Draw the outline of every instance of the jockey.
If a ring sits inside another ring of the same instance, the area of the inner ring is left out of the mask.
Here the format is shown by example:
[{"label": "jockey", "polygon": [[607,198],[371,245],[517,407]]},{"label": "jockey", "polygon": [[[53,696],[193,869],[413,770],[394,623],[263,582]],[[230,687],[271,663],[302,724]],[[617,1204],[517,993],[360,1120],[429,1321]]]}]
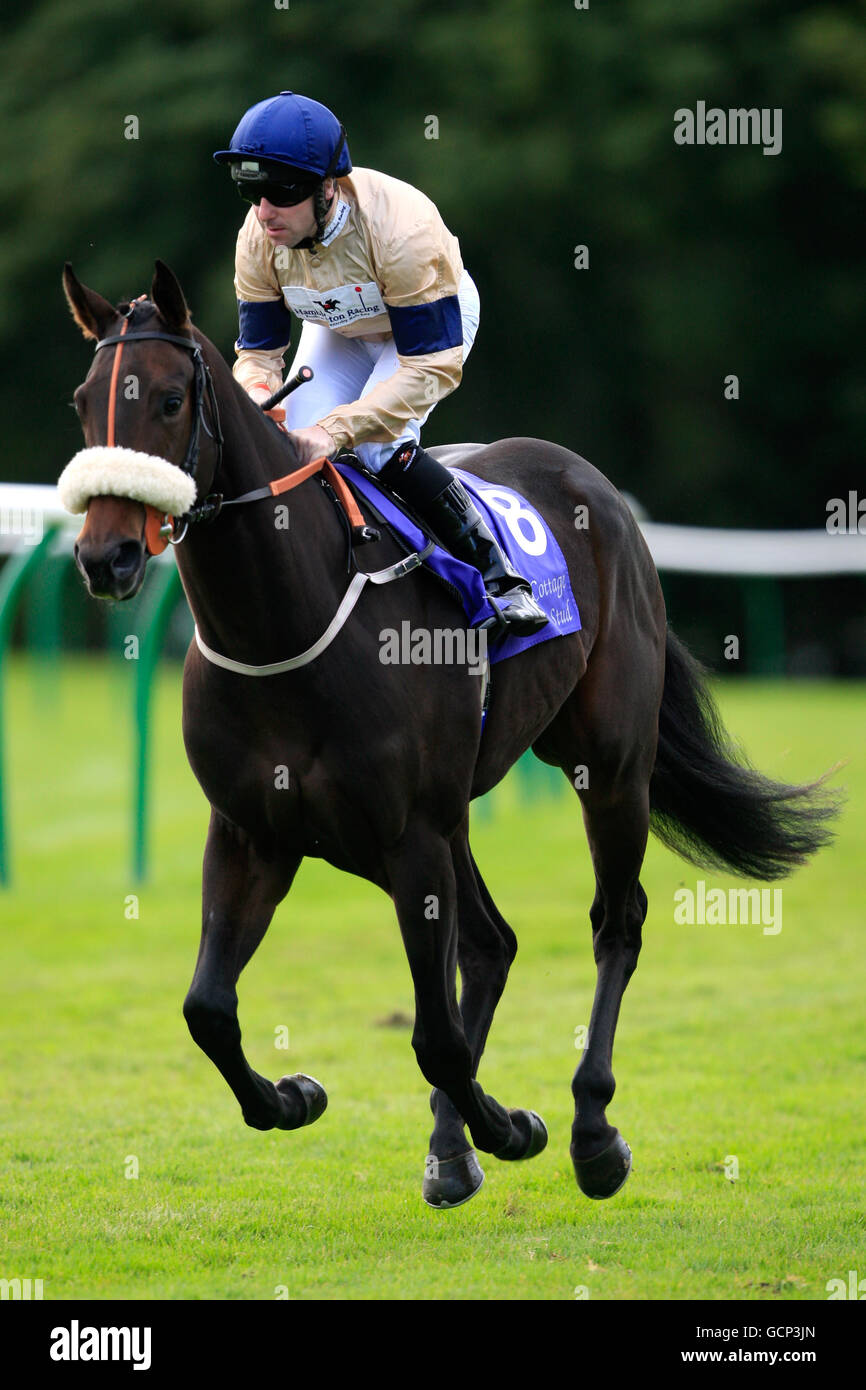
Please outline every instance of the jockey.
[{"label": "jockey", "polygon": [[348,450],[410,504],[457,557],[478,568],[510,632],[533,633],[548,621],[525,579],[516,573],[460,481],[420,446],[420,428],[438,401],[457,387],[478,326],[480,298],[462,263],[458,241],[446,228],[435,205],[415,187],[373,170],[353,168],[343,126],[325,106],[299,94],[283,92],[248,109],[232,137],[230,148],[214,153],[216,162],[228,165],[241,198],[252,204],[237,238],[235,283],[240,319],[233,376],[259,404],[282,385],[293,314],[304,322],[290,375],[303,363],[313,368],[315,378],[271,414],[290,431],[302,462]]}]

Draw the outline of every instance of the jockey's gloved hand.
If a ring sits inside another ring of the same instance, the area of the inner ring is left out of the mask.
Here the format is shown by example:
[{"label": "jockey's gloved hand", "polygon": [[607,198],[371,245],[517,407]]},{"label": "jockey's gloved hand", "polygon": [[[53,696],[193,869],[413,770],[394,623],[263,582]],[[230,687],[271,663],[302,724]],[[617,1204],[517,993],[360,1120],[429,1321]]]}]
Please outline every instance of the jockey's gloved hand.
[{"label": "jockey's gloved hand", "polygon": [[339,452],[337,444],[327,431],[317,425],[290,431],[293,444],[295,448],[299,464],[303,465],[323,457],[331,459]]},{"label": "jockey's gloved hand", "polygon": [[[274,393],[265,383],[254,383],[247,388],[247,393],[256,404],[260,406]],[[286,412],[283,406],[279,405],[264,412],[264,413],[275,422],[282,431],[287,433],[285,424]]]}]

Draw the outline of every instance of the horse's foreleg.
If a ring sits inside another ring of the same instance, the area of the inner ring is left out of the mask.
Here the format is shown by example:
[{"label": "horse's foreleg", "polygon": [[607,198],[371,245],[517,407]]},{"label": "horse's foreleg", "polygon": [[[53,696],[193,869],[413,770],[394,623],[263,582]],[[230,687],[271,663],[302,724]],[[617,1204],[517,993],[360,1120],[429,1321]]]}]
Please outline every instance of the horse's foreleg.
[{"label": "horse's foreleg", "polygon": [[288,891],[300,862],[300,855],[266,862],[259,854],[247,835],[212,812],[204,859],[202,937],[193,979],[184,1003],[184,1014],[193,1038],[221,1072],[239,1102],[247,1125],[260,1129],[295,1129],[319,1117],[327,1102],[323,1089],[309,1077],[284,1078],[275,1085],[252,1070],[243,1055],[237,1011],[236,980],[264,936],[276,907]]},{"label": "horse's foreleg", "polygon": [[412,1042],[421,1072],[432,1085],[445,1093],[469,1128],[474,1145],[485,1151],[496,1151],[509,1143],[513,1130],[507,1111],[483,1091],[473,1077],[475,1066],[471,1044],[466,1035],[456,995],[457,935],[455,870],[449,841],[422,827],[415,827],[406,832],[398,849],[386,856],[386,867],[415,988],[416,1016]]}]

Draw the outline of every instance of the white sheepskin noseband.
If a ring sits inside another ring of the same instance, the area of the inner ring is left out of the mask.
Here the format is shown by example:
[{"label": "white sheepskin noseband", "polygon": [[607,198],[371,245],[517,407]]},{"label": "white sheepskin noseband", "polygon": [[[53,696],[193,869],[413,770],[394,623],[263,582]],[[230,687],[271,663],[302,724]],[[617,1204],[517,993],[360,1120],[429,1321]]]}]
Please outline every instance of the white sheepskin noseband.
[{"label": "white sheepskin noseband", "polygon": [[85,513],[92,498],[109,495],[140,501],[174,517],[180,517],[192,507],[196,497],[196,482],[178,467],[165,459],[122,447],[97,446],[80,450],[63,470],[57,485],[60,502],[65,509],[74,514]]}]

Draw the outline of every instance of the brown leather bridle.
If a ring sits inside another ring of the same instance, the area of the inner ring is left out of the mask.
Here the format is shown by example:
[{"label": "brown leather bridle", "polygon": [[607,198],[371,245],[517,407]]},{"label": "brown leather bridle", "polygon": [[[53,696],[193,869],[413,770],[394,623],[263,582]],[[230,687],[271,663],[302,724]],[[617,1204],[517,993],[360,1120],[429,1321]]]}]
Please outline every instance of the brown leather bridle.
[{"label": "brown leather bridle", "polygon": [[[181,347],[192,353],[194,369],[192,422],[189,440],[184,460],[175,466],[194,479],[199,459],[200,434],[202,427],[215,444],[217,455],[214,478],[218,472],[222,458],[223,438],[217,401],[210,370],[204,359],[201,347],[195,340],[154,330],[128,332],[135,306],[147,298],[143,294],[130,304],[119,334],[108,336],[96,342],[95,353],[107,346],[116,345],[109,388],[107,432],[107,447],[115,447],[115,425],[117,384],[123,347],[129,342],[145,340],[161,340]],[[174,537],[178,522],[188,523],[208,514],[215,514],[209,497],[199,506],[193,508],[181,518],[174,518],[145,503],[145,537],[150,555],[160,554]],[[209,427],[204,415],[204,400],[206,394],[213,427]]]}]

